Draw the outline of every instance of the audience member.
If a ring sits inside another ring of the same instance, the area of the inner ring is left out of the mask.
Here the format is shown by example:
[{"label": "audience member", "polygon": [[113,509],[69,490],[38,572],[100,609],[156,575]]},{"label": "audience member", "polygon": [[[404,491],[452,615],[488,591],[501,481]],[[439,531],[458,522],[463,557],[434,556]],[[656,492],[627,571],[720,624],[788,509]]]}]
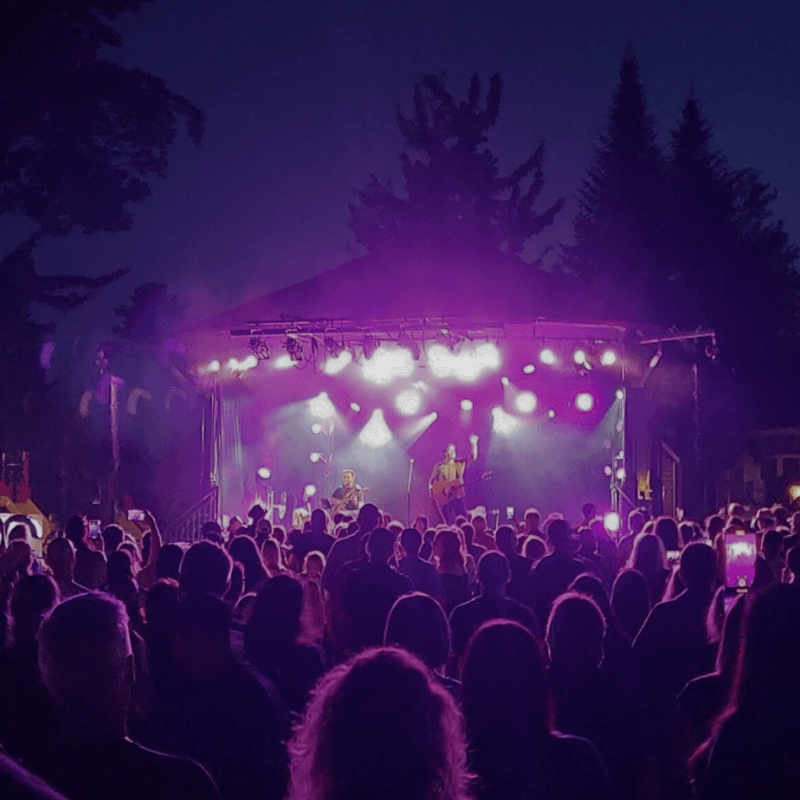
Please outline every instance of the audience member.
[{"label": "audience member", "polygon": [[416,528],[407,528],[402,531],[399,541],[401,553],[401,557],[398,561],[398,571],[408,577],[414,591],[426,593],[442,603],[444,597],[442,581],[434,565],[421,559],[419,553],[422,543],[422,536]]},{"label": "audience member", "polygon": [[266,569],[254,539],[247,535],[241,535],[234,538],[228,545],[228,553],[233,560],[241,564],[244,570],[244,593],[257,592],[270,576]]},{"label": "audience member", "polygon": [[85,518],[78,516],[68,518],[65,528],[65,537],[71,541],[76,551],[76,561],[74,571],[75,580],[79,585],[84,586],[91,590],[99,588],[106,581],[106,560],[103,553],[90,547],[87,542],[88,534],[88,528]]},{"label": "audience member", "polygon": [[181,563],[183,558],[183,550],[178,544],[166,544],[161,549],[157,557],[154,575],[154,580],[165,579],[179,580]]},{"label": "audience member", "polygon": [[302,565],[307,553],[314,551],[320,552],[327,557],[336,539],[327,532],[328,520],[326,513],[323,509],[315,509],[311,516],[311,530],[306,533],[301,533],[294,542],[292,549],[292,555],[297,566]]},{"label": "audience member", "polygon": [[45,554],[45,562],[53,577],[58,587],[60,597],[64,599],[90,591],[74,581],[74,571],[76,558],[74,545],[68,539],[59,537],[48,540],[47,548]]},{"label": "audience member", "polygon": [[643,532],[637,536],[627,567],[637,570],[644,578],[648,587],[651,607],[661,602],[671,573],[665,564],[665,553],[662,540],[656,534]]},{"label": "audience member", "polygon": [[444,529],[437,532],[433,544],[433,558],[442,583],[444,599],[443,604],[444,610],[448,614],[458,605],[470,599],[471,593],[469,580],[466,569],[466,561],[458,535],[453,530]]},{"label": "audience member", "polygon": [[220,598],[224,596],[230,587],[232,562],[228,553],[219,546],[209,541],[200,541],[192,545],[185,553],[181,563],[179,581],[180,591],[186,595],[194,595],[209,594]]},{"label": "audience member", "polygon": [[509,597],[519,601],[524,597],[527,589],[529,574],[533,565],[533,561],[517,553],[517,538],[513,528],[507,525],[503,525],[498,528],[495,535],[496,549],[505,556],[510,570],[510,579],[506,588]]}]

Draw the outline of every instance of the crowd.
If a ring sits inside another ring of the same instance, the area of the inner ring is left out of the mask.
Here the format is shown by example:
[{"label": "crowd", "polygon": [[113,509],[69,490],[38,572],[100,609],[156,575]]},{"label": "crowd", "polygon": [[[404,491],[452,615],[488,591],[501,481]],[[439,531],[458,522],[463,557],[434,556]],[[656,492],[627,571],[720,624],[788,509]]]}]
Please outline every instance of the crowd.
[{"label": "crowd", "polygon": [[[262,800],[544,800],[800,798],[800,540],[800,517],[779,506],[749,511],[736,503],[700,523],[632,512],[613,536],[589,504],[579,525],[529,509],[522,520],[491,530],[480,510],[447,526],[430,526],[422,516],[409,528],[367,503],[354,517],[315,510],[303,528],[286,531],[254,507],[248,525],[235,518],[226,531],[211,520],[191,546],[163,542],[156,520],[146,514],[141,538],[111,524],[92,540],[83,517],[73,517],[46,542],[43,559],[36,558],[23,527],[3,532],[0,560],[0,798]],[[725,587],[725,536],[745,528],[755,533],[759,551],[751,590],[733,595]]]}]

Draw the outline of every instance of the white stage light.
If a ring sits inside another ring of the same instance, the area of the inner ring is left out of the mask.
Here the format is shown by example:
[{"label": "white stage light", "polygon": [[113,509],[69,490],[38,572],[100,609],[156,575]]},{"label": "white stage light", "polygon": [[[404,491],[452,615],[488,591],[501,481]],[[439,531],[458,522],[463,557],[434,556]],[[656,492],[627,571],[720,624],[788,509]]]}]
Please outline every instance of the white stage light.
[{"label": "white stage light", "polygon": [[577,409],[583,412],[590,412],[594,406],[594,399],[593,395],[587,392],[577,394],[575,401],[575,405]]},{"label": "white stage light", "polygon": [[316,422],[312,424],[311,429],[313,434],[320,434],[322,431],[322,427],[320,423]]},{"label": "white stage light", "polygon": [[517,427],[519,423],[513,416],[509,414],[502,408],[498,406],[492,409],[493,425],[492,424],[493,432],[503,435],[510,435]]},{"label": "white stage light", "polygon": [[573,360],[576,365],[582,365],[586,363],[587,357],[586,352],[581,349],[577,349],[573,354]]},{"label": "white stage light", "polygon": [[460,404],[462,411],[472,411],[474,407],[473,401],[469,399],[463,399]]},{"label": "white stage light", "polygon": [[291,368],[294,363],[291,358],[288,354],[283,354],[272,362],[275,368],[280,370],[285,369]]},{"label": "white stage light", "polygon": [[616,533],[620,530],[621,524],[621,520],[620,515],[616,512],[608,512],[603,519],[605,529],[610,533]]},{"label": "white stage light", "polygon": [[260,467],[257,471],[258,477],[264,480],[268,480],[271,476],[271,472],[268,468],[264,467]]},{"label": "white stage light", "polygon": [[220,371],[221,366],[219,361],[215,359],[208,364],[199,368],[198,372],[202,375],[216,373]]},{"label": "white stage light", "polygon": [[422,401],[422,397],[418,391],[412,389],[401,392],[396,398],[395,405],[399,412],[407,416],[415,415],[420,409]]},{"label": "white stage light", "polygon": [[555,410],[551,409],[548,412],[548,417],[551,419],[555,418],[556,414]]},{"label": "white stage light", "polygon": [[352,353],[348,350],[343,350],[337,357],[327,357],[323,370],[328,375],[335,375],[339,373],[349,365],[353,359]]},{"label": "white stage light", "polygon": [[311,462],[313,463],[317,463],[318,462],[323,458],[323,454],[319,452],[312,452],[309,457]]},{"label": "white stage light", "polygon": [[607,477],[611,477],[613,471],[611,466],[606,465],[604,468],[604,473]]},{"label": "white stage light", "polygon": [[380,385],[386,385],[396,378],[407,377],[411,374],[414,368],[414,361],[411,352],[403,348],[390,350],[380,346],[369,359],[365,361],[362,368],[364,376],[369,380]]},{"label": "white stage light", "polygon": [[616,472],[616,476],[617,480],[622,481],[624,481],[626,477],[626,473],[624,468],[619,468]]},{"label": "white stage light", "polygon": [[482,343],[472,350],[464,349],[457,356],[441,344],[432,345],[427,352],[429,365],[435,377],[442,378],[454,377],[465,382],[475,381],[485,371],[496,369],[500,367],[500,355],[496,346],[491,343]]},{"label": "white stage light", "polygon": [[532,374],[534,373],[536,368],[534,364],[526,364],[522,369],[523,373],[527,375]]},{"label": "white stage light", "polygon": [[391,431],[385,421],[383,413],[381,409],[375,409],[372,414],[369,420],[359,434],[359,440],[367,446],[376,449],[386,445],[391,441],[392,437]]},{"label": "white stage light", "polygon": [[617,361],[617,357],[616,353],[612,350],[605,350],[601,355],[601,366],[611,366],[615,365]]},{"label": "white stage light", "polygon": [[507,376],[503,376],[502,378],[501,376],[501,384],[504,386],[508,386],[510,382],[508,377]]},{"label": "white stage light", "polygon": [[361,407],[358,403],[354,402],[350,402],[350,409],[355,412],[359,412],[361,411]]},{"label": "white stage light", "polygon": [[536,409],[537,403],[536,395],[531,392],[521,392],[515,399],[515,405],[517,410],[522,413],[531,413]]},{"label": "white stage light", "polygon": [[549,348],[545,348],[540,352],[539,357],[541,362],[547,365],[555,365],[557,361],[556,355],[553,350]]},{"label": "white stage light", "polygon": [[312,416],[322,419],[327,419],[335,415],[335,409],[327,393],[323,391],[318,395],[309,401],[309,410]]},{"label": "white stage light", "polygon": [[317,487],[313,484],[307,484],[304,489],[304,493],[306,497],[313,497],[317,491]]}]

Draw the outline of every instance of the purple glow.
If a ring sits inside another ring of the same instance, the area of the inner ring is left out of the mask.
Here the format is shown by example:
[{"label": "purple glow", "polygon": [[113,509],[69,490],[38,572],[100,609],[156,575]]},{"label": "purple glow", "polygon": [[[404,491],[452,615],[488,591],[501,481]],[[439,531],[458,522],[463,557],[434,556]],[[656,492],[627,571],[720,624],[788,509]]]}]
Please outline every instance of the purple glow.
[{"label": "purple glow", "polygon": [[326,361],[323,370],[326,374],[332,376],[338,374],[352,362],[353,358],[352,354],[349,350],[344,350],[336,357],[329,357]]},{"label": "purple glow", "polygon": [[367,446],[376,449],[384,446],[390,442],[392,438],[392,434],[384,418],[382,409],[375,409],[371,415],[369,420],[359,434],[359,440]]},{"label": "purple glow", "polygon": [[522,392],[515,398],[515,405],[517,410],[522,413],[531,413],[536,409],[537,403],[537,396],[531,392]]},{"label": "purple glow", "polygon": [[422,397],[418,391],[411,389],[400,393],[395,400],[395,404],[399,412],[407,416],[415,415],[420,409],[422,401]]},{"label": "purple glow", "polygon": [[503,435],[510,435],[518,426],[518,421],[499,406],[492,408],[493,426],[493,432]]},{"label": "purple glow", "polygon": [[617,357],[616,353],[612,350],[605,350],[601,356],[601,366],[611,366],[615,365],[617,361]]},{"label": "purple glow", "polygon": [[335,409],[327,393],[322,391],[321,393],[309,401],[309,412],[314,416],[321,419],[327,419],[335,415]]},{"label": "purple glow", "polygon": [[575,400],[575,405],[577,409],[584,412],[588,412],[592,410],[595,402],[593,395],[587,392],[579,393]]},{"label": "purple glow", "polygon": [[540,353],[539,357],[541,362],[547,365],[554,365],[558,362],[555,354],[553,350],[549,348],[544,348]]},{"label": "purple glow", "polygon": [[369,380],[382,386],[389,383],[396,378],[407,377],[411,374],[414,368],[414,362],[411,352],[403,348],[389,350],[381,346],[375,352],[371,358],[365,361],[362,368],[364,376]]}]

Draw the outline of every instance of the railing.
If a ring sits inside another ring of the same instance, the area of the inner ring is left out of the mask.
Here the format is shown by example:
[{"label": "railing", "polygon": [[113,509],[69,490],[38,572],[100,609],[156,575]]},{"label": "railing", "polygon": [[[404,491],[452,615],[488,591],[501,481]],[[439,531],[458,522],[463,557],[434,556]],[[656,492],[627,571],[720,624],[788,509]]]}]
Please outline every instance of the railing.
[{"label": "railing", "polygon": [[191,543],[200,539],[203,524],[209,521],[217,521],[219,513],[219,486],[214,486],[205,496],[186,511],[176,520],[167,527],[164,532],[164,541],[169,542],[184,542]]}]

